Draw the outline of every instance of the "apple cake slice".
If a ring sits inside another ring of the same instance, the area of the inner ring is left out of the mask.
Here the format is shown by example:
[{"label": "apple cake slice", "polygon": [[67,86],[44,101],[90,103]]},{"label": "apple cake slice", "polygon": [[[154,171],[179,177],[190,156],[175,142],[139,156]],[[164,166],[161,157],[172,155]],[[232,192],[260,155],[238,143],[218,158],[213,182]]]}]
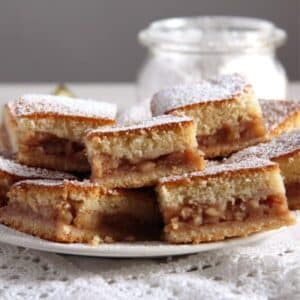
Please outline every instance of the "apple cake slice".
[{"label": "apple cake slice", "polygon": [[170,174],[176,175],[191,171],[203,169],[204,165],[203,153],[197,149],[196,132],[195,124],[189,117],[181,116],[160,116],[132,126],[102,128],[89,130],[85,137],[85,143],[92,170],[92,181],[98,182],[107,187],[130,188],[135,188],[154,185],[160,177]]},{"label": "apple cake slice", "polygon": [[51,179],[55,180],[68,179],[75,179],[76,177],[72,175],[67,173],[50,170],[31,167],[28,167],[24,165],[19,164],[10,159],[5,158],[2,156],[0,156],[0,206],[4,205],[7,201],[7,193],[12,185],[17,182],[22,180],[29,179]]},{"label": "apple cake slice", "polygon": [[276,137],[284,133],[287,133],[295,129],[300,129],[300,100],[266,100],[260,99],[259,101],[262,111],[268,138],[271,139]]},{"label": "apple cake slice", "polygon": [[82,140],[82,136],[86,129],[102,126],[112,125],[115,123],[116,109],[116,105],[108,103],[60,96],[27,94],[15,101],[10,102],[6,105],[4,116],[6,126],[13,149],[17,152],[17,160],[22,163],[32,166],[41,167],[64,171],[85,172],[90,169],[85,153],[84,145]]},{"label": "apple cake slice", "polygon": [[231,237],[246,236],[256,232],[273,229],[295,223],[294,217],[288,209],[283,182],[278,165],[270,161],[257,159],[229,164],[224,164],[208,167],[204,172],[195,172],[181,176],[162,178],[157,185],[158,200],[165,225],[164,232],[166,241],[173,243],[197,243],[222,240]]},{"label": "apple cake slice", "polygon": [[274,139],[269,142],[250,147],[243,150],[232,155],[226,162],[230,163],[244,159],[254,159],[257,157],[271,160],[274,162],[278,163],[284,180],[288,203],[290,209],[300,209],[300,130],[296,130],[280,136]]},{"label": "apple cake slice", "polygon": [[0,222],[18,230],[49,240],[70,243],[74,242],[93,243],[110,243],[117,241],[149,240],[160,237],[161,221],[158,208],[153,191],[147,190],[108,190],[88,181],[81,182],[77,181],[26,180],[17,183],[10,188],[8,204],[0,209]]},{"label": "apple cake slice", "polygon": [[151,103],[151,108],[153,115],[170,114],[183,114],[192,117],[196,123],[197,127],[197,138],[199,147],[205,154],[207,158],[213,158],[219,156],[225,156],[244,147],[258,143],[265,139],[265,129],[261,111],[258,101],[255,97],[251,86],[245,78],[237,74],[223,75],[209,81],[203,81],[198,83],[182,85],[173,87],[160,91],[153,96]]},{"label": "apple cake slice", "polygon": [[12,157],[13,155],[9,140],[7,133],[3,124],[0,123],[0,153],[5,153],[7,157]]},{"label": "apple cake slice", "polygon": [[7,143],[11,153],[17,153],[18,149],[17,142],[17,123],[14,110],[13,108],[13,104],[14,102],[13,101],[4,105],[2,113],[3,117],[3,126],[4,132],[3,130],[3,135],[5,135],[7,139]]}]

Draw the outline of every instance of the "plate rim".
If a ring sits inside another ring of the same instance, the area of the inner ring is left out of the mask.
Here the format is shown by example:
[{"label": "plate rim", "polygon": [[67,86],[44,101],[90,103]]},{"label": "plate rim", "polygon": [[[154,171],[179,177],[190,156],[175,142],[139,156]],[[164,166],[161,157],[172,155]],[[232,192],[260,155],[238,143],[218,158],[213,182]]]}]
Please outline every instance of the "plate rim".
[{"label": "plate rim", "polygon": [[2,224],[0,224],[0,242],[12,245],[31,249],[46,252],[69,255],[114,258],[141,258],[160,257],[185,255],[229,248],[235,246],[243,246],[264,240],[273,235],[287,228],[288,227],[283,227],[276,229],[256,233],[243,237],[237,237],[215,242],[208,242],[195,245],[187,244],[175,245],[157,241],[157,242],[118,243],[93,245],[76,243],[61,243],[44,240],[38,237],[18,231]]}]

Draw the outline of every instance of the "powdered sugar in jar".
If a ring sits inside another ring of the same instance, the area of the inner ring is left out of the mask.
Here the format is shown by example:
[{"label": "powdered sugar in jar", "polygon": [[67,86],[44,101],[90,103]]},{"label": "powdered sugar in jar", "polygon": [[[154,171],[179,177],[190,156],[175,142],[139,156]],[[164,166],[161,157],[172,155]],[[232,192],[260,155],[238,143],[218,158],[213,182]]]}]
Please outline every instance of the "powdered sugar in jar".
[{"label": "powdered sugar in jar", "polygon": [[167,19],[154,22],[147,28],[139,33],[139,42],[148,48],[148,56],[138,74],[137,82],[138,88],[138,99],[145,99],[160,89],[166,87],[178,84],[210,78],[220,74],[226,74],[236,72],[244,74],[253,85],[257,96],[261,98],[284,98],[286,94],[287,77],[283,67],[276,57],[276,48],[283,44],[286,38],[285,32],[277,27],[272,23],[264,20],[240,17],[206,16],[201,17],[194,17]]}]

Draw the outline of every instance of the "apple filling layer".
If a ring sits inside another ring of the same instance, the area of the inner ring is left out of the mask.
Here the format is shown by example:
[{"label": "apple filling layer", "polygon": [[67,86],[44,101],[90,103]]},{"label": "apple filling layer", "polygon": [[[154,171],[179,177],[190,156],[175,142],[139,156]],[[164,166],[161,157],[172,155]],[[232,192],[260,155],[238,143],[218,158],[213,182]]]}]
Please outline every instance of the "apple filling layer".
[{"label": "apple filling layer", "polygon": [[46,133],[35,132],[33,133],[24,133],[19,143],[19,147],[18,160],[22,163],[33,166],[42,167],[67,171],[72,171],[85,172],[90,170],[89,164],[85,152],[85,148],[83,144],[63,138],[60,138],[54,135]]},{"label": "apple filling layer", "polygon": [[10,185],[9,185],[5,183],[0,182],[0,207],[6,205],[7,203],[8,198],[7,197],[7,193],[9,189]]},{"label": "apple filling layer", "polygon": [[293,182],[291,183],[285,183],[286,191],[286,193],[288,201],[289,208],[293,210],[300,209],[300,182]]},{"label": "apple filling layer", "polygon": [[[35,233],[26,229],[30,223],[30,228],[38,226],[36,235],[44,237],[48,234],[43,232],[49,227],[54,228],[56,237],[51,236],[47,239],[54,239],[62,241],[85,242],[91,242],[95,235],[105,242],[144,240],[158,239],[161,228],[160,220],[149,211],[150,217],[145,220],[133,212],[125,211],[119,211],[108,213],[102,210],[84,210],[80,208],[80,204],[70,200],[70,202],[57,203],[56,205],[42,205],[36,204],[33,208],[25,203],[16,202],[12,203],[2,209],[1,214],[1,221],[9,225],[16,219],[21,220],[18,229],[35,235]],[[76,238],[78,231],[83,235],[80,239]]]},{"label": "apple filling layer", "polygon": [[166,229],[175,230],[180,222],[192,227],[196,227],[209,224],[215,224],[223,222],[242,221],[249,219],[262,218],[266,216],[286,214],[287,208],[284,199],[280,196],[269,196],[265,199],[253,199],[246,201],[242,201],[239,199],[235,199],[234,204],[231,202],[226,202],[214,205],[186,204],[177,209],[165,208],[164,211],[164,219],[167,224],[169,224]]},{"label": "apple filling layer", "polygon": [[45,154],[61,156],[70,157],[81,157],[84,153],[84,149],[85,149],[83,144],[66,139],[57,137],[51,134],[43,133],[39,133],[37,132],[32,135],[28,136],[27,140],[22,139],[23,150],[25,145],[30,152],[32,148],[41,150]]},{"label": "apple filling layer", "polygon": [[239,146],[239,144],[247,143],[253,139],[256,139],[264,136],[265,130],[263,126],[261,125],[261,121],[254,117],[253,119],[245,121],[241,121],[235,125],[227,123],[224,123],[222,127],[217,130],[214,134],[210,135],[198,135],[197,139],[200,150],[201,148],[204,152],[208,150],[208,155],[210,147],[225,146],[231,145],[235,148]]},{"label": "apple filling layer", "polygon": [[292,183],[287,183],[285,184],[287,196],[293,197],[300,196],[300,182],[294,182]]},{"label": "apple filling layer", "polygon": [[165,169],[166,171],[170,170],[174,166],[189,166],[194,169],[202,168],[203,164],[203,158],[202,154],[199,150],[195,149],[191,149],[181,152],[176,152],[158,157],[158,158],[150,160],[145,159],[135,163],[129,161],[124,159],[117,159],[112,156],[106,155],[102,155],[98,157],[94,157],[93,162],[93,171],[96,177],[103,177],[112,175],[117,174],[122,174],[128,172],[136,172],[142,175],[151,172],[155,172],[156,170]]}]

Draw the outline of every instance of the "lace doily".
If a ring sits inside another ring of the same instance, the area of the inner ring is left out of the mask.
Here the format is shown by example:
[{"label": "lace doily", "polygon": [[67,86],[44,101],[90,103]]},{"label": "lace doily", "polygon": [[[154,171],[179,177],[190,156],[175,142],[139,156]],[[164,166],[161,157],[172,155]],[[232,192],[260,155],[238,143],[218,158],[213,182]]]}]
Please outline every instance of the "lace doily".
[{"label": "lace doily", "polygon": [[0,243],[0,299],[7,299],[135,299],[300,299],[300,244],[296,237],[300,237],[300,225],[279,233],[262,243],[248,246],[193,255],[170,258],[146,259],[108,259],[65,256],[35,251],[7,245]]}]

